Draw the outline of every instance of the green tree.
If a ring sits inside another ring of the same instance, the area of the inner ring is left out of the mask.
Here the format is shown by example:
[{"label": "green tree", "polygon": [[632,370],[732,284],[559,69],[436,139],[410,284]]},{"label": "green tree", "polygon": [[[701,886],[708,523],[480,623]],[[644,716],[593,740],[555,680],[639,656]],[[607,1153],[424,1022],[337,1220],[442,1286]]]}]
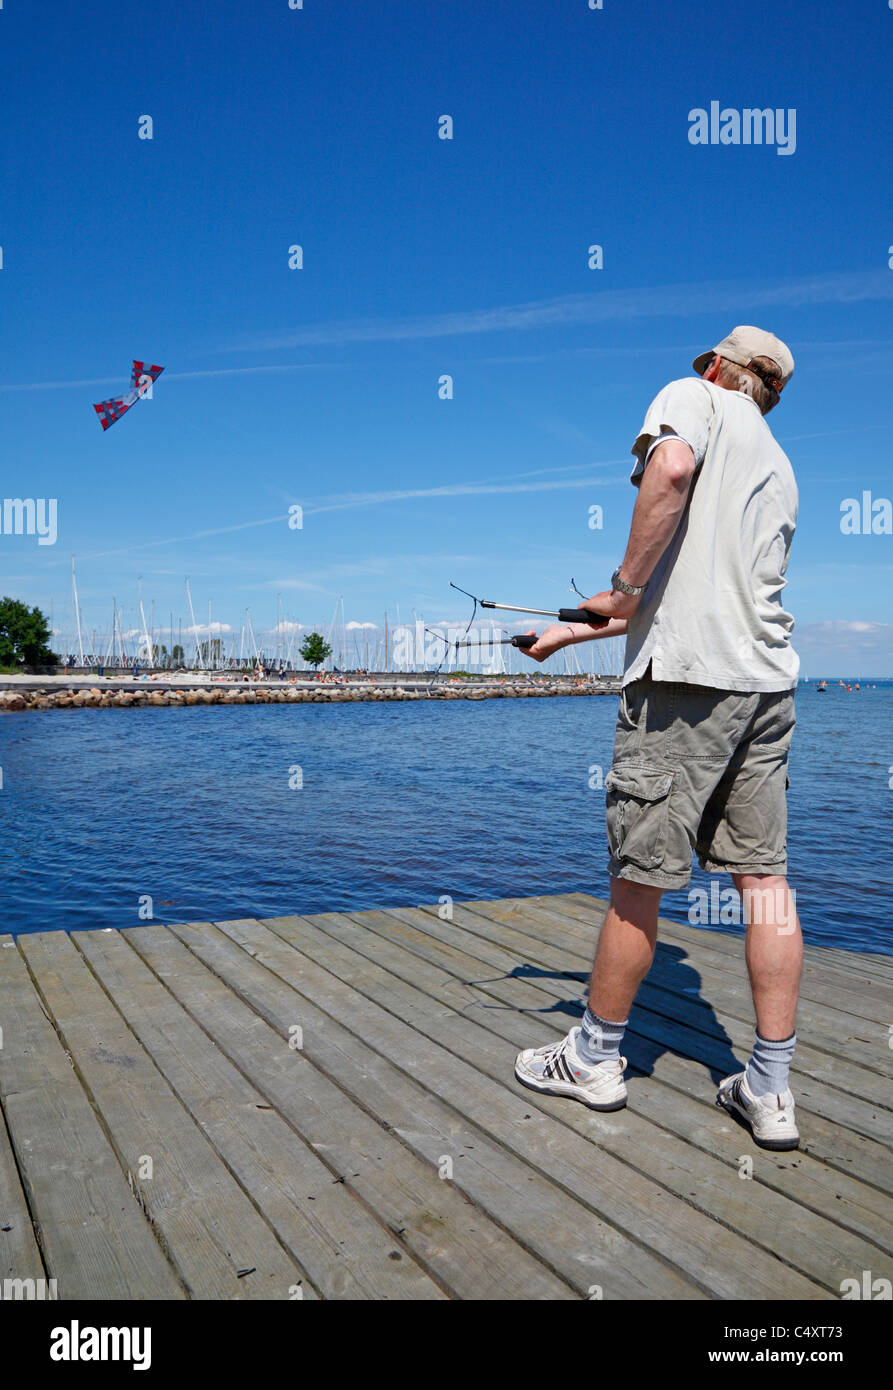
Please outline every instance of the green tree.
[{"label": "green tree", "polygon": [[199,660],[206,665],[213,664],[217,664],[221,661],[223,652],[223,643],[221,638],[215,638],[199,643],[198,648]]},{"label": "green tree", "polygon": [[57,664],[59,657],[47,646],[50,633],[46,617],[38,607],[30,608],[25,604],[5,596],[0,601],[0,667],[22,670],[26,668]]},{"label": "green tree", "polygon": [[319,633],[313,632],[304,639],[300,648],[300,654],[307,664],[317,668],[332,655],[332,648]]},{"label": "green tree", "polygon": [[172,653],[172,661],[175,663],[179,663],[183,661],[185,655],[183,647],[179,644],[175,644]]}]

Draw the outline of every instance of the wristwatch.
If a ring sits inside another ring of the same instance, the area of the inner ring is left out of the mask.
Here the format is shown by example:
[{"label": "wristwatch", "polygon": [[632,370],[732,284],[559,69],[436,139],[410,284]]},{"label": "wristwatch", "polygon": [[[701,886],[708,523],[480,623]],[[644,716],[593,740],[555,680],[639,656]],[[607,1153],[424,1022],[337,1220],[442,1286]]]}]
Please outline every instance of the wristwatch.
[{"label": "wristwatch", "polygon": [[642,594],[647,585],[637,586],[631,585],[619,578],[620,570],[619,565],[611,577],[611,583],[612,589],[617,590],[629,596],[638,596]]}]

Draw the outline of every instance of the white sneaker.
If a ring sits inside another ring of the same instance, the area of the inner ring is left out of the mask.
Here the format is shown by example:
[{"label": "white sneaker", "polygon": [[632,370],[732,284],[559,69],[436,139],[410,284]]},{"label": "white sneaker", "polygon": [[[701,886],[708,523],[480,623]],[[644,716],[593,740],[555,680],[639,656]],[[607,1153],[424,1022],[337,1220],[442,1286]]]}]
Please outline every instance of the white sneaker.
[{"label": "white sneaker", "polygon": [[597,1111],[614,1111],[625,1107],[628,1098],[623,1075],[627,1063],[625,1058],[610,1059],[591,1067],[579,1059],[576,1050],[576,1041],[581,1031],[578,1025],[557,1043],[522,1051],[516,1059],[515,1075],[523,1085],[545,1094],[573,1098]]},{"label": "white sneaker", "polygon": [[770,1093],[759,1097],[755,1096],[748,1085],[744,1071],[724,1079],[720,1084],[715,1103],[722,1108],[741,1117],[750,1129],[756,1143],[766,1149],[779,1151],[797,1149],[800,1137],[795,1120],[795,1105],[793,1095],[789,1089],[781,1094]]}]

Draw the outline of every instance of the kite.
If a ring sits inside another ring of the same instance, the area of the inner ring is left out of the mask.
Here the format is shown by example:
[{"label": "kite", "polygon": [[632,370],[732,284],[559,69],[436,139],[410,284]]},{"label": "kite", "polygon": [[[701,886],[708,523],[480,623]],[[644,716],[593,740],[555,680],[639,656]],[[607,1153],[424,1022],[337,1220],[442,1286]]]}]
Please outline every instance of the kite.
[{"label": "kite", "polygon": [[164,370],[162,366],[154,365],[148,366],[141,361],[134,360],[132,366],[131,387],[125,396],[113,398],[93,405],[104,431],[119,419],[140,398],[151,392],[152,385]]}]

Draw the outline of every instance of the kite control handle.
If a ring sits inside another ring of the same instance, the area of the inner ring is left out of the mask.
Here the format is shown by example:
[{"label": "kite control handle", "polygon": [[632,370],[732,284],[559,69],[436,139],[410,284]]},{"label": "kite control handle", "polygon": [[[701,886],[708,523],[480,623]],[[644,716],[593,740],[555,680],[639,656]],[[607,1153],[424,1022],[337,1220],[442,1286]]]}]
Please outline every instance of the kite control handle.
[{"label": "kite control handle", "polygon": [[511,637],[511,645],[519,649],[527,650],[533,646],[537,640],[536,634],[522,634]]},{"label": "kite control handle", "polygon": [[608,624],[610,618],[582,609],[561,608],[557,614],[561,623],[587,623],[593,626],[600,627]]}]

